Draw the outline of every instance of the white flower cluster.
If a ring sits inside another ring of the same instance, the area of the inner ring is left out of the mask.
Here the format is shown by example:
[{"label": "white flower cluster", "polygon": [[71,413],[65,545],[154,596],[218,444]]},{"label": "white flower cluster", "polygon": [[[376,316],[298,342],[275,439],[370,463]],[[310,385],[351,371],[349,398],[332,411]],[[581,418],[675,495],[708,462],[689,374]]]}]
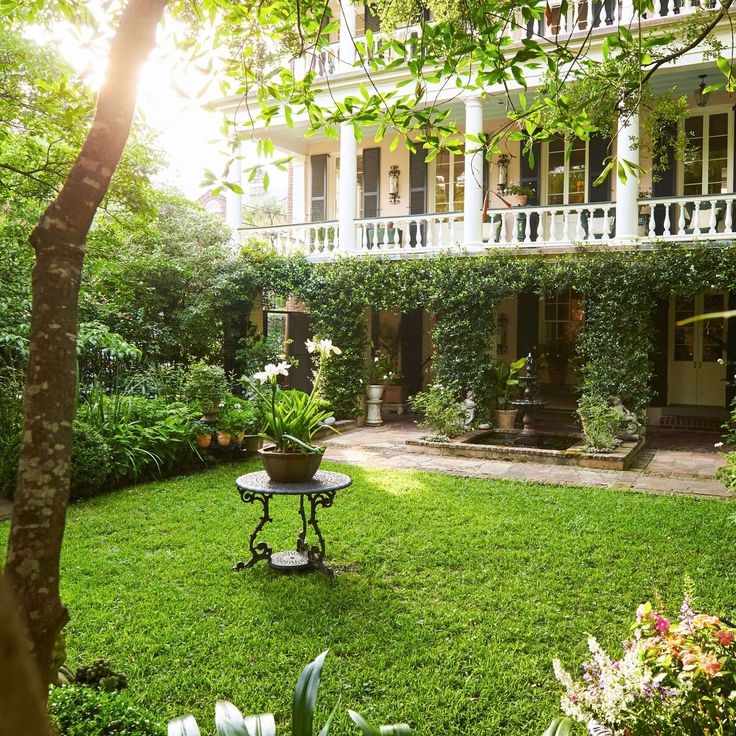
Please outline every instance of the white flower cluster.
[{"label": "white flower cluster", "polygon": [[262,384],[263,384],[274,379],[279,375],[288,376],[288,372],[292,365],[282,361],[278,365],[272,364],[267,364],[262,372],[256,372],[254,375],[254,379],[258,380]]},{"label": "white flower cluster", "polygon": [[309,353],[319,352],[326,356],[333,353],[337,355],[342,354],[342,350],[333,344],[331,339],[324,339],[317,341],[314,339],[308,339],[305,344]]}]

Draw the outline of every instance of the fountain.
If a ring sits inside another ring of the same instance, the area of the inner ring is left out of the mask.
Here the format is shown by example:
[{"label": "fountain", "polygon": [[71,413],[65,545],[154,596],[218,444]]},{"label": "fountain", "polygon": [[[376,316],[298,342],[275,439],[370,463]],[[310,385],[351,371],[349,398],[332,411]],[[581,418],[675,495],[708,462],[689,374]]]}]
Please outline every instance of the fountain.
[{"label": "fountain", "polygon": [[527,356],[525,367],[525,376],[518,376],[518,380],[524,384],[523,398],[509,401],[511,405],[523,411],[523,415],[522,419],[523,427],[521,434],[522,437],[528,437],[536,434],[536,430],[534,426],[535,415],[536,409],[546,405],[547,402],[541,400],[539,390],[539,380],[533,371],[533,360],[531,352]]}]

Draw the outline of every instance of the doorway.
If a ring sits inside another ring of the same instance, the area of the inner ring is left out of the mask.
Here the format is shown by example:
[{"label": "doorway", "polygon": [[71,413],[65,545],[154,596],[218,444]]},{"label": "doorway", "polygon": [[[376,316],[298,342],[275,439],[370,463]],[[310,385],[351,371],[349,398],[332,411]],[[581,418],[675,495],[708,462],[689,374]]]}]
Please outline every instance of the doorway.
[{"label": "doorway", "polygon": [[711,317],[684,325],[676,325],[682,320],[696,316],[725,311],[729,305],[727,292],[710,292],[693,296],[678,296],[670,300],[668,375],[668,405],[686,405],[724,407],[726,398],[726,366],[727,330],[726,320],[719,317]]}]

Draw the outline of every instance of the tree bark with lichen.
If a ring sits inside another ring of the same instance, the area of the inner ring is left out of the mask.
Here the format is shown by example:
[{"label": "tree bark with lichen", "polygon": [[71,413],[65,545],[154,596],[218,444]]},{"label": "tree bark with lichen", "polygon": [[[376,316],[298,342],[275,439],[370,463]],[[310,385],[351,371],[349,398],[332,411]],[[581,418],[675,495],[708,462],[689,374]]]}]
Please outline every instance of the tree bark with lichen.
[{"label": "tree bark with lichen", "polygon": [[48,208],[29,238],[36,253],[32,279],[32,306],[22,445],[17,493],[13,510],[5,574],[12,588],[33,659],[44,682],[50,681],[53,650],[59,633],[68,620],[68,613],[61,600],[59,589],[60,559],[69,489],[72,431],[75,403],[77,361],[76,357],[79,287],[88,231],[105,195],[128,138],[135,109],[139,72],[155,44],[156,29],[168,0],[129,0],[112,41],[106,77],[98,96],[96,111],[89,134],[58,196]]}]

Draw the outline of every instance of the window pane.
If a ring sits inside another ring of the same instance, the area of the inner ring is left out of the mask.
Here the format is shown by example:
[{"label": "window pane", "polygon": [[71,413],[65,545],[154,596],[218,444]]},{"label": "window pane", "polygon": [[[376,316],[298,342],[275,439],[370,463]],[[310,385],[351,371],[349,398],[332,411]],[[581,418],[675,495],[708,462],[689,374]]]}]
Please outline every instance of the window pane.
[{"label": "window pane", "polygon": [[564,203],[564,142],[560,139],[554,139],[548,144],[549,148],[548,157],[548,195],[547,199],[549,204],[560,204]]},{"label": "window pane", "polygon": [[450,166],[449,153],[443,150],[435,159],[435,212],[447,212],[449,204],[450,178]]},{"label": "window pane", "polygon": [[727,113],[720,113],[722,114],[711,115],[709,119],[709,133],[711,137],[719,135],[723,136],[727,136],[728,132],[727,127],[727,123],[728,117]]},{"label": "window pane", "polygon": [[[702,360],[705,362],[715,362],[722,358],[726,349],[725,340],[725,323],[723,318],[711,318],[703,322],[703,349]],[[725,298],[723,294],[704,294],[704,313],[718,312],[724,310],[726,306],[725,302]]]},{"label": "window pane", "polygon": [[454,154],[454,172],[453,193],[452,210],[457,211],[462,210],[464,206],[465,172],[465,168],[464,155]]},{"label": "window pane", "polygon": [[686,158],[683,165],[684,175],[684,194],[699,195],[703,193],[703,116],[697,116],[686,119],[685,124],[685,130],[688,143]]},{"label": "window pane", "polygon": [[[695,324],[690,324],[685,326],[676,326],[674,332],[674,361],[694,361],[694,346]],[[695,315],[695,301],[693,298],[677,297],[675,303],[675,320],[676,322]]]}]

